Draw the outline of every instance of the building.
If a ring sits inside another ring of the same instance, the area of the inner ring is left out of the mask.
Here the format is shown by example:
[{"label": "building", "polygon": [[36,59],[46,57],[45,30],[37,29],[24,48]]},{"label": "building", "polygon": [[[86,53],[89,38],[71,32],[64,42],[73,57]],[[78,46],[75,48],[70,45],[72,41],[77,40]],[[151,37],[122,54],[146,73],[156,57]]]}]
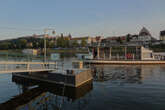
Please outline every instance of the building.
[{"label": "building", "polygon": [[104,38],[103,36],[96,36],[95,39],[97,43],[101,42]]},{"label": "building", "polygon": [[31,55],[37,55],[38,54],[38,50],[34,49],[26,49],[22,50],[23,55],[24,54]]},{"label": "building", "polygon": [[154,60],[153,53],[153,51],[143,47],[144,46],[137,46],[121,45],[107,45],[105,46],[99,46],[91,47],[91,50],[93,54],[94,59],[113,60]]},{"label": "building", "polygon": [[143,42],[148,42],[152,40],[153,38],[149,31],[148,32],[148,28],[147,30],[144,26],[140,31],[138,35],[133,35],[131,36],[131,40],[129,41]]},{"label": "building", "polygon": [[74,37],[76,38],[72,38],[71,41],[72,42],[77,41],[78,44],[81,44],[84,39],[88,45],[92,43],[92,38],[90,37]]},{"label": "building", "polygon": [[120,44],[118,45],[126,43],[126,36],[116,36],[118,37],[115,36],[113,37],[109,37],[102,39],[101,44],[103,45],[104,44],[108,45],[109,44],[113,45]]},{"label": "building", "polygon": [[152,44],[152,42],[156,42],[158,40],[153,37],[152,36],[148,29],[147,30],[144,26],[140,31],[138,35],[132,35],[129,43],[133,43],[134,45],[134,43],[138,45],[141,45],[145,47],[149,47],[150,44]]},{"label": "building", "polygon": [[161,31],[160,34],[160,40],[165,41],[165,30],[163,31]]},{"label": "building", "polygon": [[165,52],[156,52],[153,54],[155,59],[160,60],[165,60]]},{"label": "building", "polygon": [[144,27],[143,27],[140,32],[138,37],[138,41],[145,41],[143,42],[147,41],[151,41],[152,37],[149,31]]}]

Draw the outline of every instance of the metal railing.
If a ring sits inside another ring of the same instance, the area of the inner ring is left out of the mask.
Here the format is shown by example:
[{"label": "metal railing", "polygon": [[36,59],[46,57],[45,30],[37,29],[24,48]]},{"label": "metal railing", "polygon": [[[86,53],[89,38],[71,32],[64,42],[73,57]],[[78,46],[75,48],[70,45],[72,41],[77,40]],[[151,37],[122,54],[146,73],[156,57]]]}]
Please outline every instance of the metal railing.
[{"label": "metal railing", "polygon": [[21,61],[23,62],[8,61],[0,61],[0,73],[5,73],[20,72],[30,72],[45,71],[52,71],[57,69],[57,63],[55,62],[25,62]]}]

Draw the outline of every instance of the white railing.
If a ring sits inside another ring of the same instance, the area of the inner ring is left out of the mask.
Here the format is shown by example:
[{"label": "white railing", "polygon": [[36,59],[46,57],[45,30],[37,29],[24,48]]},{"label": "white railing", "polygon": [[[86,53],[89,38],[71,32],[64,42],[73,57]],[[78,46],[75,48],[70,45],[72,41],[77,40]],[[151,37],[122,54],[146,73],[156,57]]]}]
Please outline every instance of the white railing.
[{"label": "white railing", "polygon": [[0,73],[5,73],[20,72],[31,72],[35,71],[33,72],[38,71],[47,71],[56,70],[57,68],[57,63],[55,62],[22,62],[6,61],[0,61]]}]

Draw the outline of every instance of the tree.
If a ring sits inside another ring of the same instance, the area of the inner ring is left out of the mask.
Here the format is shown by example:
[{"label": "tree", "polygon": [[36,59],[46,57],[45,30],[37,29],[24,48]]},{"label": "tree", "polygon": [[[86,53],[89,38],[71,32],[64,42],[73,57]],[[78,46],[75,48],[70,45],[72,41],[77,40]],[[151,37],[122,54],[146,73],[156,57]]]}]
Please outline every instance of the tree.
[{"label": "tree", "polygon": [[69,35],[68,36],[70,40],[72,38],[72,36],[69,32]]},{"label": "tree", "polygon": [[132,35],[128,34],[126,36],[126,41],[129,42],[130,42],[131,36]]},{"label": "tree", "polygon": [[20,49],[22,49],[26,48],[27,42],[27,40],[25,39],[20,39],[18,43],[20,44],[18,44]]},{"label": "tree", "polygon": [[47,40],[47,47],[50,48],[54,48],[55,44],[54,41],[50,40]]},{"label": "tree", "polygon": [[123,43],[121,38],[119,37],[118,36],[117,41],[118,43],[122,44]]},{"label": "tree", "polygon": [[44,48],[44,39],[41,39],[37,42],[40,44],[38,44],[40,48]]},{"label": "tree", "polygon": [[65,43],[64,47],[70,47],[69,41],[70,40],[66,38],[64,41],[64,45]]},{"label": "tree", "polygon": [[61,38],[63,38],[64,37],[62,32],[61,34]]},{"label": "tree", "polygon": [[57,47],[64,47],[64,41],[63,37],[59,37],[58,39],[57,37]]},{"label": "tree", "polygon": [[87,43],[85,39],[84,38],[81,42],[81,46],[84,47],[88,44]]},{"label": "tree", "polygon": [[72,44],[73,47],[78,47],[79,45],[77,41],[78,40],[74,40]]},{"label": "tree", "polygon": [[3,42],[1,43],[0,44],[0,49],[5,50],[10,49],[8,48],[12,45],[11,44],[10,42]]}]

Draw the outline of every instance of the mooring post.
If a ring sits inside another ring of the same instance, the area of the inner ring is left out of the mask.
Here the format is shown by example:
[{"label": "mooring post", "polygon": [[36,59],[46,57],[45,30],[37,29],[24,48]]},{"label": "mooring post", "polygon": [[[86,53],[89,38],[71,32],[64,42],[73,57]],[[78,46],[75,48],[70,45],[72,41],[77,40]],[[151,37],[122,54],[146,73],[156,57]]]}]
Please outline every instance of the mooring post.
[{"label": "mooring post", "polygon": [[30,65],[28,61],[27,66],[27,70],[31,69],[30,68]]}]

